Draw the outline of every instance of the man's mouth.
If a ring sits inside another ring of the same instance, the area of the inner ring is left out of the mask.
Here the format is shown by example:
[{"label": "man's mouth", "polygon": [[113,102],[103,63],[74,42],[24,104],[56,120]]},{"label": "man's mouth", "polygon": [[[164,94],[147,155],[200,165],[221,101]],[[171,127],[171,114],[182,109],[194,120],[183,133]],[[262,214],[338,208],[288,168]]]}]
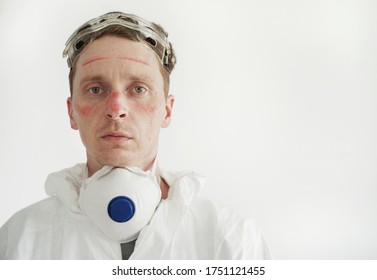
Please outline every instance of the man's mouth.
[{"label": "man's mouth", "polygon": [[115,141],[125,141],[133,138],[132,137],[124,133],[120,132],[113,131],[115,132],[110,132],[105,134],[100,138],[102,138],[106,140]]}]

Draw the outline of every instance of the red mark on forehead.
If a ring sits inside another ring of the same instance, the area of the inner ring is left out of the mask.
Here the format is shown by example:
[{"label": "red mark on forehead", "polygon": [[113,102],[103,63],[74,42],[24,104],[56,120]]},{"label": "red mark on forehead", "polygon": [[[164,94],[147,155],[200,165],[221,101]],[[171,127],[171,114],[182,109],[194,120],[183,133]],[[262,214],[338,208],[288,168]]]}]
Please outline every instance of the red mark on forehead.
[{"label": "red mark on forehead", "polygon": [[[110,59],[111,58],[99,57],[91,57],[83,62],[81,66],[83,67],[93,62],[106,59]],[[118,59],[122,59],[131,61],[139,63],[146,65],[148,65],[148,63],[140,59],[129,57],[118,57]]]},{"label": "red mark on forehead", "polygon": [[86,60],[82,63],[82,66],[85,66],[95,61],[106,59],[107,58],[101,57],[94,57],[90,58]]},{"label": "red mark on forehead", "polygon": [[118,58],[132,61],[146,65],[148,65],[148,63],[142,60],[136,58],[126,57],[120,57]]}]

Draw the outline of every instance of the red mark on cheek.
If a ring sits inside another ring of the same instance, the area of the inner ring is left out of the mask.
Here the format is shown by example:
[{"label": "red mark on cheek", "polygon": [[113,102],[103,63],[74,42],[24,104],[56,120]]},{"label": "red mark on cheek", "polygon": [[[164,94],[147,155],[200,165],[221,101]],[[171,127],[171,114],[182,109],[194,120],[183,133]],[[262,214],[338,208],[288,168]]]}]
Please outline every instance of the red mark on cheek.
[{"label": "red mark on cheek", "polygon": [[140,107],[145,113],[150,114],[154,114],[157,110],[157,106],[155,105],[140,105]]},{"label": "red mark on cheek", "polygon": [[83,116],[87,116],[90,115],[90,114],[93,109],[93,107],[89,105],[77,105],[76,107],[79,114]]}]

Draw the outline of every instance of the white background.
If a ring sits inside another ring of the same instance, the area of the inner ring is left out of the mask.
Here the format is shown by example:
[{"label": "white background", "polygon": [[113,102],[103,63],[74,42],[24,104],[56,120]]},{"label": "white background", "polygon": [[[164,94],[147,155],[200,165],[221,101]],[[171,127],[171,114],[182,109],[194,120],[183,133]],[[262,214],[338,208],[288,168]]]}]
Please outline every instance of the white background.
[{"label": "white background", "polygon": [[377,2],[364,0],[323,1],[277,0],[194,0],[186,1],[66,0],[52,1],[0,0],[0,203],[0,225],[16,211],[45,197],[43,186],[48,173],[85,161],[85,152],[77,132],[70,129],[65,104],[69,93],[66,62],[61,56],[65,41],[76,28],[87,20],[109,11],[118,10],[136,14],[161,24],[168,30],[178,56],[177,68],[172,75],[171,93],[176,97],[174,118],[170,127],[161,133],[160,164],[167,169],[191,169],[207,176],[207,185],[204,194],[232,206],[254,219],[262,229],[276,259],[377,259],[377,53]]}]

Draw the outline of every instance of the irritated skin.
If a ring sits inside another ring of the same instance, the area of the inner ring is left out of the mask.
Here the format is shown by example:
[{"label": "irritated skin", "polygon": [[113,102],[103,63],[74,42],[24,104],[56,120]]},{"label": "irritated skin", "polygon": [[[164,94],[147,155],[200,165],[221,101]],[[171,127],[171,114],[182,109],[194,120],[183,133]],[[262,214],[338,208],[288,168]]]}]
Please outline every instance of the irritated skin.
[{"label": "irritated skin", "polygon": [[[168,127],[170,122],[174,99],[171,95],[165,97],[163,80],[158,59],[151,49],[142,43],[115,36],[105,36],[96,40],[86,47],[77,60],[75,67],[75,75],[73,79],[73,94],[67,101],[68,111],[72,128],[79,131],[83,143],[86,149],[89,175],[91,175],[104,166],[115,166],[119,167],[136,166],[144,170],[150,169],[156,156],[160,129]],[[162,186],[163,196],[166,196],[164,189],[168,186]]]}]

